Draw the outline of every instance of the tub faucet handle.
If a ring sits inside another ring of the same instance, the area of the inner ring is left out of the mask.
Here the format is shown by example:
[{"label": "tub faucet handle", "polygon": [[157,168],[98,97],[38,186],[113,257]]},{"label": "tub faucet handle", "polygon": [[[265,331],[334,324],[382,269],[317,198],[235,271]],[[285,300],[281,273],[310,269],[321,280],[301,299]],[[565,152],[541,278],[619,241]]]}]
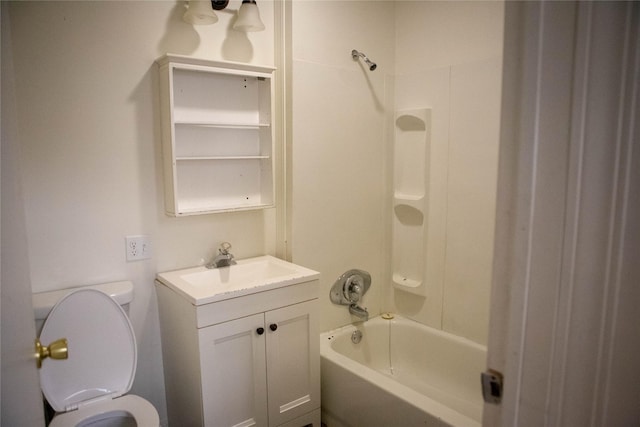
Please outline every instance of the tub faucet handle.
[{"label": "tub faucet handle", "polygon": [[371,284],[371,277],[369,273],[363,270],[351,269],[342,274],[334,283],[330,291],[330,299],[333,304],[348,305],[355,304],[362,300],[362,298],[369,288]]},{"label": "tub faucet handle", "polygon": [[348,277],[345,283],[345,296],[348,301],[352,303],[357,303],[362,298],[363,292],[364,281],[363,277],[357,274]]}]

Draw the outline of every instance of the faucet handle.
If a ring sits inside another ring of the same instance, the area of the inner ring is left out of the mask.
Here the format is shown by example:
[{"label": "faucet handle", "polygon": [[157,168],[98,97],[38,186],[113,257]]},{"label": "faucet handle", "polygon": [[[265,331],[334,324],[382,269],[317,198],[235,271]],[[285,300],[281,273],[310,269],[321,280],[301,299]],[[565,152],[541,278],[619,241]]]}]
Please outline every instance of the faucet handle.
[{"label": "faucet handle", "polygon": [[225,255],[229,254],[229,250],[233,247],[232,246],[229,242],[224,242],[220,244],[219,252],[224,255]]},{"label": "faucet handle", "polygon": [[333,304],[348,305],[359,302],[370,287],[371,283],[371,276],[367,271],[356,269],[351,269],[342,274],[334,283],[330,291],[330,299]]},{"label": "faucet handle", "polygon": [[363,277],[358,274],[355,274],[349,277],[348,277],[344,285],[344,291],[345,297],[350,303],[354,304],[358,302],[361,298],[364,292],[363,291],[364,281]]}]

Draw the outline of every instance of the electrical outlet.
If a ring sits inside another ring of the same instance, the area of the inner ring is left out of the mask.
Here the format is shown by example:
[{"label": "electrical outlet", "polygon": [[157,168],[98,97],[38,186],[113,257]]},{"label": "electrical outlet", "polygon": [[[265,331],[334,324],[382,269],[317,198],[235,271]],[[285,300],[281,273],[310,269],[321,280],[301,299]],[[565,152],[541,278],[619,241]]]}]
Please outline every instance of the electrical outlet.
[{"label": "electrical outlet", "polygon": [[136,261],[151,258],[151,244],[149,236],[145,235],[134,235],[132,236],[126,236],[126,257],[127,261]]}]

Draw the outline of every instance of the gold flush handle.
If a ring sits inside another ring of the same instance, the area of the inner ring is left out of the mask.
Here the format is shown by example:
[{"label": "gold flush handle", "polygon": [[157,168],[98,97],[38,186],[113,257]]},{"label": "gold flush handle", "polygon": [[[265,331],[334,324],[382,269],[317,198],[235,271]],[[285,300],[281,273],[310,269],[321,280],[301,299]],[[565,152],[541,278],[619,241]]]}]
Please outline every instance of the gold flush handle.
[{"label": "gold flush handle", "polygon": [[47,346],[43,346],[37,338],[35,342],[37,365],[38,368],[41,368],[43,360],[49,357],[53,359],[61,360],[68,359],[68,347],[66,338],[62,338],[53,342]]}]

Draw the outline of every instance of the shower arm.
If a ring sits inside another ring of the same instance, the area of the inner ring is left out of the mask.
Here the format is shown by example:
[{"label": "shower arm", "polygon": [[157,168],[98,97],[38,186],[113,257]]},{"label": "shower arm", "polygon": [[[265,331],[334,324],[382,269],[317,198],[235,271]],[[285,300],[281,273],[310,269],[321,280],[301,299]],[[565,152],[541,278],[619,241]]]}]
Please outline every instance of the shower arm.
[{"label": "shower arm", "polygon": [[369,66],[369,71],[373,71],[377,68],[377,64],[371,61],[365,54],[354,49],[351,53],[353,60],[357,60],[361,57],[368,66]]}]

